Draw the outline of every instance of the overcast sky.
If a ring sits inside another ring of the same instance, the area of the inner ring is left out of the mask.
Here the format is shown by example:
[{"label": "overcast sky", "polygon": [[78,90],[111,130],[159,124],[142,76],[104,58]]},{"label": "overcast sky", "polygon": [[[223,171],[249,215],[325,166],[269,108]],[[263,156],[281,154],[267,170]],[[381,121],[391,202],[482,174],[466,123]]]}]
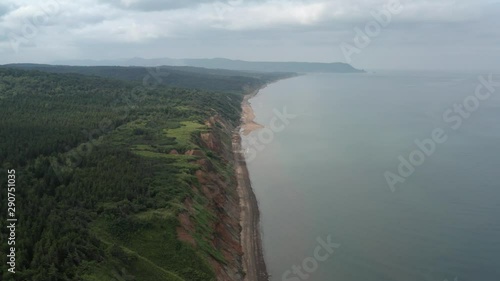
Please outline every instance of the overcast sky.
[{"label": "overcast sky", "polygon": [[[370,69],[449,69],[464,70],[499,69],[500,57],[500,0],[400,0],[401,8],[396,12],[388,10],[389,0],[162,0],[4,0],[0,0],[0,63],[25,62],[47,63],[59,60],[86,59],[112,59],[138,57],[149,58],[167,57],[176,58],[202,58],[223,57],[248,60],[287,61],[351,62],[355,67]],[[390,23],[381,22],[379,31],[369,37],[370,43],[355,50],[348,59],[340,46],[355,46],[356,27],[362,30],[374,19],[372,14],[382,12],[391,16]]]}]

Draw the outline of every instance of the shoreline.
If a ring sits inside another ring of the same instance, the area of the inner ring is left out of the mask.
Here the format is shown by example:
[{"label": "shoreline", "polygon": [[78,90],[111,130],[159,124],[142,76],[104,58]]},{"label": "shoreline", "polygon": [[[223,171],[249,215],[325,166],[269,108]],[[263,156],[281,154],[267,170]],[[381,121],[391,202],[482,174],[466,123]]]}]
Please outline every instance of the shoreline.
[{"label": "shoreline", "polygon": [[248,135],[251,131],[264,127],[253,121],[255,117],[253,110],[248,100],[256,95],[259,91],[268,85],[263,85],[262,87],[245,95],[241,105],[242,109],[241,124],[233,133],[232,144],[234,153],[236,177],[237,177],[237,189],[239,197],[240,207],[240,220],[241,232],[240,237],[243,254],[242,258],[243,268],[245,272],[244,281],[268,281],[269,278],[264,258],[261,238],[260,225],[260,214],[257,200],[252,188],[249,174],[246,163],[245,157],[242,151],[241,134]]},{"label": "shoreline", "polygon": [[249,101],[250,99],[254,97],[263,89],[268,85],[266,83],[265,85],[258,89],[244,96],[241,107],[242,108],[241,125],[242,132],[245,136],[251,133],[252,131],[264,128],[264,126],[255,122],[254,119],[255,119],[255,115],[252,107]]}]

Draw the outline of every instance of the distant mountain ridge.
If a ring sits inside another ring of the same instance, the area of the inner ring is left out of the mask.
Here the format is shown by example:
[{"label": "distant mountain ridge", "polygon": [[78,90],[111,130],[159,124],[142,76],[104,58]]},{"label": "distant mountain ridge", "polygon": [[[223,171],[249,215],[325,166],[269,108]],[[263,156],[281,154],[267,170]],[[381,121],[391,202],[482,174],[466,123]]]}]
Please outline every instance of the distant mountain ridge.
[{"label": "distant mountain ridge", "polygon": [[355,73],[366,72],[363,70],[357,69],[349,64],[337,62],[329,63],[307,62],[274,62],[233,60],[224,58],[202,59],[182,59],[160,58],[156,59],[130,58],[132,59],[110,60],[70,60],[53,62],[56,64],[86,66],[161,66],[165,65],[176,66],[185,66],[200,67],[216,69],[223,69],[245,71],[274,72],[319,73]]}]

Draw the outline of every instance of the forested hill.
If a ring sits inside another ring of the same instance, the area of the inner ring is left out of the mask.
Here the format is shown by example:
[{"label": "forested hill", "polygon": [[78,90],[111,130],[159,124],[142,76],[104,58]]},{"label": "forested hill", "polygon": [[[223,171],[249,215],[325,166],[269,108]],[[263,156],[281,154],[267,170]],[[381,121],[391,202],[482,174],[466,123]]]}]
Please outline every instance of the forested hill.
[{"label": "forested hill", "polygon": [[282,61],[251,61],[235,60],[224,58],[213,58],[209,59],[205,58],[187,58],[183,59],[161,58],[148,59],[140,58],[133,58],[129,59],[107,60],[106,61],[92,60],[84,60],[62,61],[57,63],[61,64],[95,66],[101,65],[140,66],[146,66],[169,65],[214,68],[247,71],[280,72],[315,73],[360,73],[365,71],[356,68],[351,65],[346,63],[336,62],[325,63],[319,62],[300,62],[292,61],[288,62]]},{"label": "forested hill", "polygon": [[258,62],[237,60],[233,60],[222,58],[216,58],[212,59],[186,59],[182,61],[188,65],[199,67],[216,67],[235,70],[266,71],[275,72],[273,71],[281,72],[285,71],[303,73],[359,73],[364,71],[355,68],[349,64],[337,62],[331,63],[303,62],[268,62],[264,61]]},{"label": "forested hill", "polygon": [[[15,205],[17,222],[16,259],[16,275],[7,272],[7,257],[3,254],[0,258],[1,280],[43,281],[72,280],[204,281],[215,280],[222,274],[238,274],[238,250],[230,251],[238,241],[238,224],[225,210],[224,204],[237,202],[232,165],[226,154],[230,154],[231,130],[239,121],[242,95],[220,91],[205,91],[197,88],[204,83],[221,88],[222,80],[204,75],[201,83],[194,78],[171,84],[188,86],[184,89],[144,83],[134,78],[148,72],[139,73],[139,69],[124,71],[120,75],[130,74],[128,81],[91,76],[0,68],[0,142],[1,178],[7,179],[7,168],[16,170]],[[230,82],[230,91],[264,84],[273,78],[229,76],[223,79]],[[1,253],[7,253],[6,219],[0,219]],[[6,180],[1,180],[0,202],[7,202]],[[102,76],[108,76],[115,68],[102,68]],[[7,207],[2,203],[0,217],[6,218]],[[202,174],[207,174],[207,179],[200,182]],[[223,240],[219,233],[227,233]],[[210,140],[208,147],[203,138]]]},{"label": "forested hill", "polygon": [[155,85],[159,84],[170,87],[174,87],[238,93],[242,91],[242,87],[255,87],[264,81],[271,81],[285,77],[293,76],[293,73],[276,73],[248,72],[220,69],[211,69],[198,67],[178,66],[169,66],[147,67],[131,66],[127,67],[119,66],[75,66],[55,65],[33,64],[8,64],[0,67],[30,70],[36,70],[54,73],[72,73],[97,76],[108,78],[130,81],[138,81],[148,85]]}]

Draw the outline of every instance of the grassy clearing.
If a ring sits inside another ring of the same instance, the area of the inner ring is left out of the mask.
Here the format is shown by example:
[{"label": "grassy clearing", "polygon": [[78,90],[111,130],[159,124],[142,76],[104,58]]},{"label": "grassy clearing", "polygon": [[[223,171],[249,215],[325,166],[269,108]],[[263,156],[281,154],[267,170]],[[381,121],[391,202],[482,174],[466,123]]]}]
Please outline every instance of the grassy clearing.
[{"label": "grassy clearing", "polygon": [[180,128],[172,129],[164,129],[165,134],[169,137],[173,137],[177,143],[178,146],[182,147],[186,147],[189,149],[200,148],[192,142],[192,138],[194,133],[206,130],[207,128],[206,126],[192,121],[184,121],[180,122],[182,126]]}]

